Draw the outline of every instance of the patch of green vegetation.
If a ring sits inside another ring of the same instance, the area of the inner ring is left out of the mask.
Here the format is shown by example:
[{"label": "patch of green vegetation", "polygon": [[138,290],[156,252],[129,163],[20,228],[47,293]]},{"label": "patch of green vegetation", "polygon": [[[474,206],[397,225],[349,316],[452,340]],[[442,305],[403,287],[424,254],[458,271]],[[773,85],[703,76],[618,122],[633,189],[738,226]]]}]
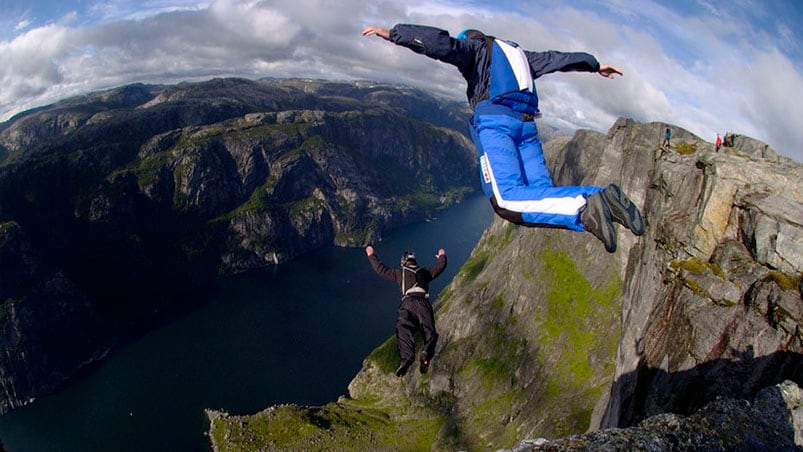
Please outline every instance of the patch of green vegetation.
[{"label": "patch of green vegetation", "polygon": [[696,258],[692,258],[684,261],[672,261],[670,264],[673,269],[677,270],[678,268],[682,268],[688,271],[698,274],[704,274],[706,269],[710,271],[710,272],[724,280],[726,276],[723,270],[716,263],[706,262]]},{"label": "patch of green vegetation", "polygon": [[335,238],[335,242],[339,245],[350,245],[352,244],[357,245],[361,245],[369,241],[371,237],[373,237],[371,230],[360,230],[362,231],[349,232],[351,233],[343,232],[336,234]]},{"label": "patch of green vegetation", "polygon": [[[565,434],[582,432],[587,428],[590,414],[585,412],[587,407],[593,406],[602,389],[593,385],[592,381],[599,376],[612,374],[616,345],[619,335],[616,331],[610,331],[611,326],[618,325],[618,301],[621,297],[621,280],[613,275],[607,286],[594,288],[577,268],[576,264],[566,252],[545,250],[540,256],[543,266],[539,280],[546,284],[546,309],[536,320],[541,326],[540,342],[553,358],[540,357],[551,366],[545,386],[545,390],[548,402],[563,405],[561,409],[568,417],[557,424],[565,423]],[[567,394],[574,394],[571,400],[565,400]],[[594,362],[601,363],[592,366],[592,357]]]},{"label": "patch of green vegetation", "polygon": [[438,294],[436,298],[434,303],[436,308],[436,311],[442,308],[449,300],[454,295],[453,291],[450,286],[447,286]]},{"label": "patch of green vegetation", "polygon": [[769,271],[768,277],[776,283],[781,289],[786,290],[799,290],[801,286],[801,275],[791,276],[782,272],[778,271]]},{"label": "patch of green vegetation", "polygon": [[501,309],[504,307],[505,303],[505,293],[501,293],[495,297],[491,304],[492,307],[496,309]]},{"label": "patch of green vegetation", "polygon": [[522,339],[518,338],[511,332],[516,320],[512,318],[508,318],[503,322],[497,322],[492,325],[488,335],[482,341],[484,345],[490,348],[484,352],[480,353],[459,372],[465,378],[480,382],[486,391],[494,392],[499,389],[515,385],[515,369],[521,365],[523,358],[522,351],[527,348],[523,346]]},{"label": "patch of green vegetation", "polygon": [[426,212],[434,212],[438,210],[441,206],[438,196],[430,192],[418,191],[409,196],[409,198],[413,205],[417,206]]},{"label": "patch of green vegetation", "polygon": [[[581,406],[575,403],[572,403],[572,408],[566,417],[557,421],[554,426],[555,436],[562,437],[582,432],[588,429],[593,411],[588,405]],[[591,397],[594,399],[598,398],[599,393]]]},{"label": "patch of green vegetation", "polygon": [[688,279],[683,279],[681,282],[695,294],[702,297],[709,298],[711,297],[708,291],[697,283],[696,281]]},{"label": "patch of green vegetation", "polygon": [[488,358],[483,358],[475,360],[475,364],[489,380],[493,381],[493,380],[510,378],[510,366],[506,361],[495,356]]},{"label": "patch of green vegetation", "polygon": [[270,197],[267,194],[265,184],[253,190],[248,200],[226,215],[224,219],[228,219],[235,218],[241,215],[249,213],[257,214],[269,211],[270,206],[272,205]]},{"label": "patch of green vegetation", "polygon": [[382,344],[371,352],[366,359],[374,362],[381,371],[385,373],[393,373],[399,364],[398,345],[395,335],[393,335]]},{"label": "patch of green vegetation", "polygon": [[[707,270],[725,280],[725,274],[718,265],[706,262],[696,258],[693,258],[685,261],[671,261],[670,266],[676,270],[681,268],[689,272],[701,275],[707,274]],[[695,280],[684,278],[680,278],[683,285],[690,289],[695,294],[702,297],[710,298],[710,293]]]},{"label": "patch of green vegetation", "polygon": [[489,257],[488,253],[484,251],[480,251],[471,257],[464,263],[459,272],[459,275],[466,281],[473,281],[482,271],[488,263]]},{"label": "patch of green vegetation", "polygon": [[394,419],[387,412],[356,401],[341,401],[320,407],[277,406],[251,416],[230,416],[213,417],[210,428],[210,436],[217,452],[266,450],[273,451],[387,450],[429,450],[442,425],[441,417],[431,414],[402,419]]},{"label": "patch of green vegetation", "polygon": [[513,231],[516,229],[516,225],[512,223],[507,223],[505,230],[504,240],[503,244],[506,246],[507,245],[511,242],[512,238]]},{"label": "patch of green vegetation", "polygon": [[548,380],[546,386],[546,394],[548,398],[553,399],[557,399],[561,395],[562,389],[559,381],[553,378]]},{"label": "patch of green vegetation", "polygon": [[441,362],[446,362],[446,360],[459,359],[463,357],[463,351],[467,344],[473,344],[476,342],[473,338],[470,337],[466,338],[462,338],[445,343],[442,341],[438,341],[437,357]]},{"label": "patch of green vegetation", "polygon": [[717,300],[717,304],[722,305],[720,306],[731,307],[735,306],[739,303],[736,301],[727,299]]},{"label": "patch of green vegetation", "polygon": [[318,149],[324,146],[326,143],[323,137],[319,135],[314,135],[305,139],[302,144],[301,149],[307,150]]},{"label": "patch of green vegetation", "polygon": [[693,143],[679,143],[674,146],[677,152],[682,155],[687,155],[694,154],[697,149],[697,143],[695,142]]},{"label": "patch of green vegetation", "polygon": [[489,235],[486,239],[483,249],[491,249],[500,252],[506,248],[512,242],[513,233],[517,228],[517,226],[511,223],[506,223],[504,234]]},{"label": "patch of green vegetation", "polygon": [[780,306],[772,304],[768,313],[768,317],[771,323],[774,328],[778,328],[779,325],[786,322],[789,322],[793,325],[797,324],[791,314],[786,310]]},{"label": "patch of green vegetation", "polygon": [[323,201],[314,196],[310,196],[304,199],[290,203],[285,204],[284,207],[290,217],[294,218],[302,216],[310,212],[315,212],[321,209],[324,205]]},{"label": "patch of green vegetation", "polygon": [[137,177],[138,183],[141,187],[149,186],[153,183],[161,169],[169,165],[172,158],[172,154],[169,150],[150,156],[137,162],[134,167],[130,168],[131,172]]},{"label": "patch of green vegetation", "polygon": [[[510,390],[500,395],[489,399],[480,404],[470,408],[466,420],[468,431],[488,435],[486,432],[495,432],[490,435],[482,438],[482,444],[477,444],[477,450],[486,450],[489,444],[497,448],[505,448],[513,446],[518,439],[515,424],[511,423],[511,415],[515,401],[519,394],[514,390]],[[505,424],[505,428],[500,430],[500,422]]]},{"label": "patch of green vegetation", "polygon": [[[514,319],[498,313],[490,315],[502,317],[490,326],[488,334],[481,338],[465,338],[458,344],[451,344],[442,351],[443,360],[450,360],[456,358],[455,354],[464,355],[467,350],[476,350],[470,354],[475,356],[462,366],[456,376],[462,386],[467,385],[469,393],[473,394],[471,399],[463,399],[459,422],[453,435],[460,435],[455,450],[488,450],[488,448],[508,448],[514,445],[518,435],[514,409],[528,399],[528,395],[523,392],[515,376],[516,371],[528,358],[526,354],[526,339],[517,336]],[[505,298],[501,295],[497,300]]]}]

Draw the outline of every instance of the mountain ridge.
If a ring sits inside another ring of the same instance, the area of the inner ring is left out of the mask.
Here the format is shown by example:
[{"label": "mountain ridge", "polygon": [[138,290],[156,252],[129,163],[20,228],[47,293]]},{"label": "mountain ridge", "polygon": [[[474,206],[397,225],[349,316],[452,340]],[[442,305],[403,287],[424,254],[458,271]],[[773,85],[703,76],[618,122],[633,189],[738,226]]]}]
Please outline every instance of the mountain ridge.
[{"label": "mountain ridge", "polygon": [[51,391],[81,369],[109,354],[120,341],[193,306],[194,292],[205,289],[216,277],[281,263],[327,245],[354,246],[377,240],[393,228],[429,217],[475,191],[476,161],[465,131],[466,107],[440,101],[420,91],[382,84],[289,80],[218,79],[168,86],[135,84],[80,96],[15,116],[0,129],[0,336],[4,353],[0,358],[0,412],[31,402],[36,397]]}]

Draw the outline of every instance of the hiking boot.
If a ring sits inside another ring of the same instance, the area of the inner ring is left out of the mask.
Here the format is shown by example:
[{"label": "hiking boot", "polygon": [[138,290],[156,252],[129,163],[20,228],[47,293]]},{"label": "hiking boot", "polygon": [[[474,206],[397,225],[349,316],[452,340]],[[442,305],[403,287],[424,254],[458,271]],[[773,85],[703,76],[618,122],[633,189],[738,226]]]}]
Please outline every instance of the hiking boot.
[{"label": "hiking boot", "polygon": [[585,208],[581,213],[580,218],[585,230],[591,233],[601,240],[605,246],[606,251],[613,253],[616,249],[617,245],[616,234],[611,217],[610,211],[601,193],[597,192],[592,195],[587,199]]},{"label": "hiking boot", "polygon": [[419,370],[421,374],[425,374],[428,370],[430,362],[429,359],[428,355],[426,351],[422,351],[420,357],[420,365]]},{"label": "hiking boot", "polygon": [[397,377],[401,377],[405,375],[408,369],[412,364],[412,360],[407,360],[409,361],[403,361],[397,369],[396,371],[396,375]]},{"label": "hiking boot", "polygon": [[609,208],[612,220],[621,224],[631,230],[635,235],[640,236],[644,233],[644,223],[643,218],[637,206],[626,196],[618,185],[614,184],[610,184],[602,193],[603,198]]}]

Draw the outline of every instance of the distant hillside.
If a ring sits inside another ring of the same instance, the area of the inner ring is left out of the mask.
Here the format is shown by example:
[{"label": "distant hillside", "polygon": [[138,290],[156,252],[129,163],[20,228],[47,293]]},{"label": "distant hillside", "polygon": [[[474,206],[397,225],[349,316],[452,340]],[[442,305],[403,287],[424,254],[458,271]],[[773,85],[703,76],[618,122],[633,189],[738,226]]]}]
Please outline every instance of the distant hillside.
[{"label": "distant hillside", "polygon": [[77,97],[18,115],[0,126],[0,350],[0,412],[22,405],[59,385],[84,366],[105,356],[119,339],[144,330],[177,309],[192,305],[192,291],[202,288],[218,276],[284,262],[302,254],[329,245],[360,245],[377,239],[393,228],[429,217],[477,188],[475,153],[466,135],[467,110],[462,105],[446,103],[416,90],[361,82],[343,83],[302,80],[267,80],[217,79],[206,82],[163,86],[136,84]]},{"label": "distant hillside", "polygon": [[[607,134],[580,130],[571,138],[556,139],[544,150],[558,185],[619,183],[645,214],[646,233],[636,238],[619,227],[619,249],[610,255],[594,236],[564,230],[524,228],[496,219],[450,285],[436,297],[436,319],[440,340],[429,373],[395,377],[398,360],[394,336],[371,353],[341,399],[320,407],[276,406],[248,416],[209,411],[211,438],[216,450],[517,450],[798,450],[803,443],[803,278],[803,165],[777,155],[766,144],[741,136],[717,153],[712,144],[671,125],[619,119]],[[666,126],[673,127],[672,148],[660,148]],[[581,437],[571,435],[604,429]]]}]

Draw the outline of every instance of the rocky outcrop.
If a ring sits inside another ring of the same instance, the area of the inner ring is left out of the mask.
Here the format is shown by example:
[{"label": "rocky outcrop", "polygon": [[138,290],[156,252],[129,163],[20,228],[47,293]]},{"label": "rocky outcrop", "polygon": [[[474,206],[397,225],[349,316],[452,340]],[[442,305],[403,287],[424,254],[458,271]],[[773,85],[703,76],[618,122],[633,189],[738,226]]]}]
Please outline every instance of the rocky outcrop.
[{"label": "rocky outcrop", "polygon": [[742,138],[734,148],[721,148],[719,153],[712,152],[709,144],[694,141],[696,152],[684,156],[670,151],[656,161],[650,183],[645,192],[645,210],[650,226],[645,238],[630,253],[623,300],[623,333],[618,349],[617,368],[610,398],[600,402],[600,426],[628,426],[650,415],[667,411],[686,413],[720,396],[751,399],[759,389],[787,378],[803,384],[803,349],[801,283],[803,268],[803,170],[800,164],[778,156],[754,140]]},{"label": "rocky outcrop", "polygon": [[[325,430],[334,445],[354,438],[340,430],[336,418],[350,418],[343,413],[371,412],[388,423],[356,423],[374,432],[369,448],[397,447],[396,437],[440,451],[509,448],[526,438],[556,439],[602,428],[641,427],[644,439],[715,441],[708,431],[689,429],[689,436],[672,436],[675,428],[714,418],[753,438],[769,438],[768,447],[772,443],[778,424],[759,425],[744,400],[753,400],[760,390],[786,380],[803,385],[801,266],[803,176],[800,164],[779,156],[758,141],[739,136],[734,147],[720,149],[674,126],[672,148],[660,148],[666,124],[619,119],[607,134],[579,130],[572,139],[555,139],[545,150],[557,185],[619,183],[646,215],[646,233],[638,238],[619,228],[619,249],[610,255],[592,235],[566,231],[515,227],[497,218],[450,286],[438,295],[436,321],[442,337],[429,373],[396,378],[393,372],[398,362],[393,337],[366,358],[362,369],[349,386],[349,396],[325,408],[327,423],[299,421],[304,428]],[[211,422],[218,439],[247,433],[256,444],[278,444],[247,427],[248,421],[269,422],[257,415],[254,419],[223,417]],[[618,432],[610,432],[588,437],[602,445]],[[409,433],[424,424],[418,437]],[[719,415],[729,410],[729,421]]]},{"label": "rocky outcrop", "polygon": [[786,381],[781,384],[761,390],[752,403],[744,400],[719,399],[709,403],[688,417],[670,413],[655,415],[640,422],[637,426],[626,428],[613,428],[551,441],[545,439],[525,440],[510,452],[561,451],[613,451],[646,450],[663,451],[672,450],[715,451],[744,450],[767,450],[784,451],[803,450],[803,392],[794,382]]},{"label": "rocky outcrop", "polygon": [[0,275],[0,412],[27,402],[63,382],[79,368],[105,355],[120,338],[143,332],[169,313],[191,308],[192,291],[201,290],[218,276],[278,264],[324,246],[364,244],[401,225],[423,219],[461,199],[475,189],[476,159],[465,133],[466,109],[414,90],[361,82],[337,83],[316,81],[219,79],[201,83],[170,86],[133,85],[82,96],[18,115],[0,127],[0,224],[2,228]]}]

